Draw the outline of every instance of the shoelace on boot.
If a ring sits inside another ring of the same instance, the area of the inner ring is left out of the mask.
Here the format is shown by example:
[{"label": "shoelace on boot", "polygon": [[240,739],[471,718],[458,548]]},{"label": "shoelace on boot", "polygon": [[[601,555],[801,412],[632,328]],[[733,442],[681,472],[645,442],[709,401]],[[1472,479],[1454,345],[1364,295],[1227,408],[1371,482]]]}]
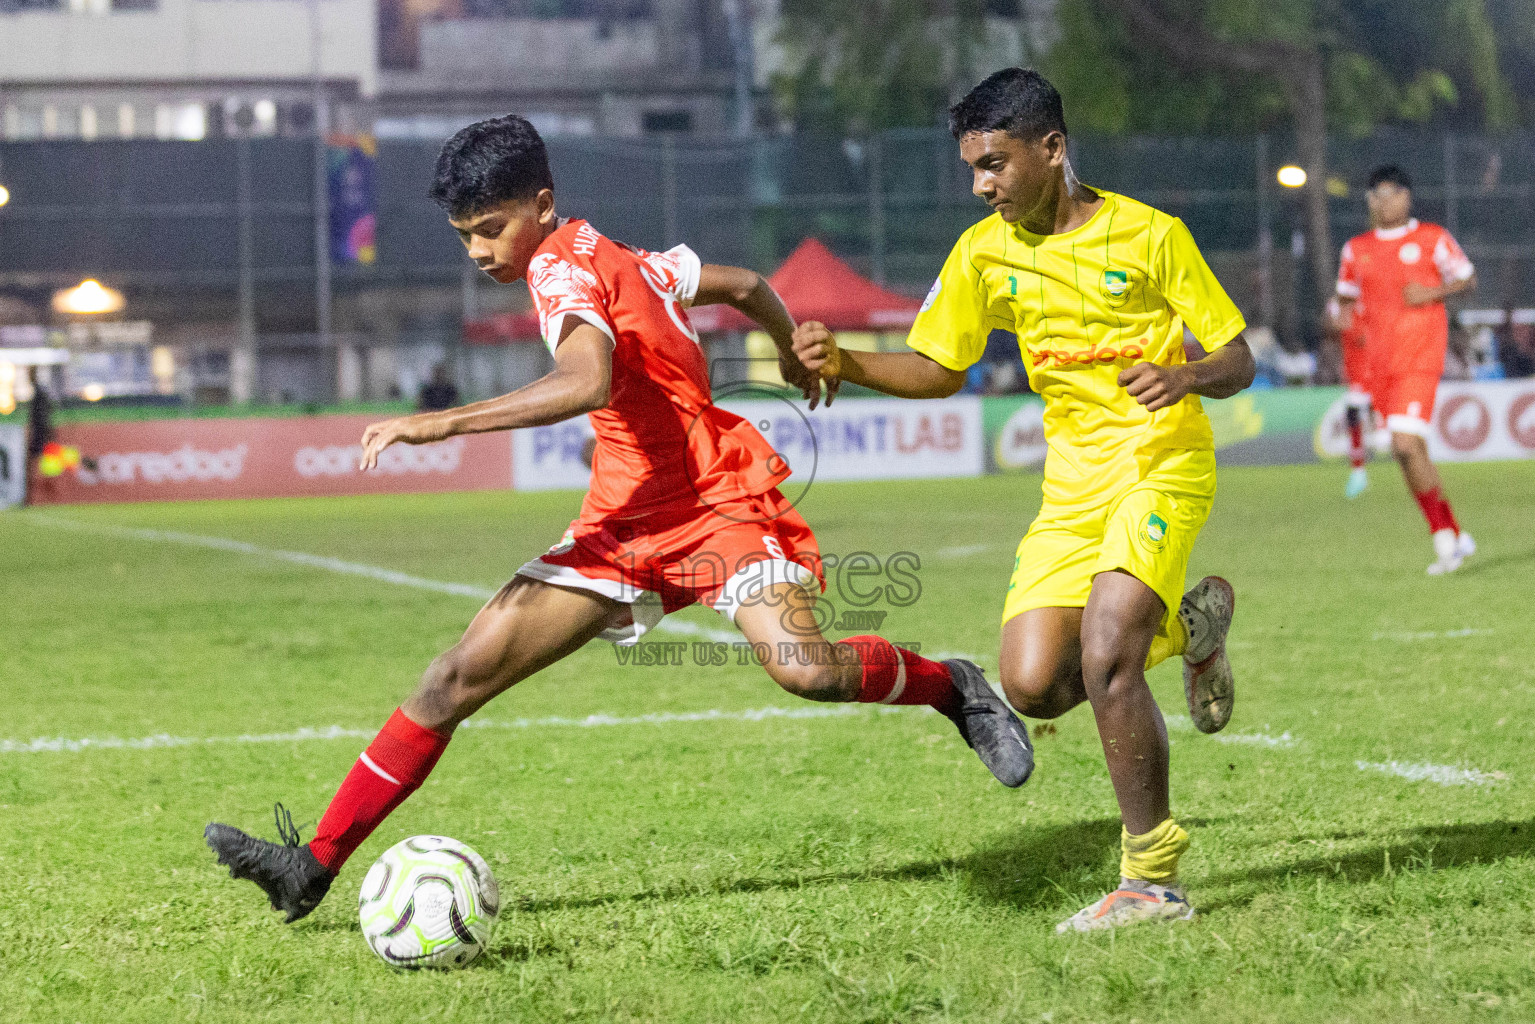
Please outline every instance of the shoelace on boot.
[{"label": "shoelace on boot", "polygon": [[302,844],[299,828],[294,826],[291,814],[280,801],[274,804],[274,815],[277,831],[285,846],[298,847]]}]

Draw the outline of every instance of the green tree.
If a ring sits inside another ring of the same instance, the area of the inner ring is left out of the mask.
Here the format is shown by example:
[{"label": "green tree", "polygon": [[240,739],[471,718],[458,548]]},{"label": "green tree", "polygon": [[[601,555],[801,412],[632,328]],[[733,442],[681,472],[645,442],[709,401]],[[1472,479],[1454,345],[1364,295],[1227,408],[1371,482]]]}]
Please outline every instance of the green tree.
[{"label": "green tree", "polygon": [[773,83],[778,102],[797,127],[859,138],[892,127],[934,125],[947,105],[974,82],[973,58],[986,39],[987,0],[782,0],[778,40],[784,51],[786,67]]},{"label": "green tree", "polygon": [[1508,127],[1518,119],[1518,106],[1504,70],[1488,0],[1064,0],[1058,12],[1064,37],[1047,59],[1081,122],[1107,131],[1251,129],[1283,120],[1295,130],[1299,158],[1309,177],[1303,195],[1311,276],[1319,295],[1331,292],[1335,253],[1327,212],[1326,140],[1329,130],[1362,135],[1391,121],[1424,121],[1450,112],[1490,130]]}]

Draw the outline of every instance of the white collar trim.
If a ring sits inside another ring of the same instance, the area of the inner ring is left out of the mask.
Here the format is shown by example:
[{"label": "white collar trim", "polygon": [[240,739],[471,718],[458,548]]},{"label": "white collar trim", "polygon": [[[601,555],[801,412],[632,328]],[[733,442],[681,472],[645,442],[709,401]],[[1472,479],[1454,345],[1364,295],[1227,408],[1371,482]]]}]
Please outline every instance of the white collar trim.
[{"label": "white collar trim", "polygon": [[1378,239],[1387,241],[1399,239],[1414,231],[1420,226],[1416,218],[1410,218],[1406,224],[1390,229],[1376,229],[1375,234]]}]

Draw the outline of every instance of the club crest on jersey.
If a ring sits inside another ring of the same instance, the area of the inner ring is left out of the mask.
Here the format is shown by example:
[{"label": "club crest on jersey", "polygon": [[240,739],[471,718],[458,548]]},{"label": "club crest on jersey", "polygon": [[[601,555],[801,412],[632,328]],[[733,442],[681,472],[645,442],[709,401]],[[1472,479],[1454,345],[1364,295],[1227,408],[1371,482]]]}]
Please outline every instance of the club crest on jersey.
[{"label": "club crest on jersey", "polygon": [[1399,248],[1399,258],[1403,264],[1409,265],[1413,265],[1419,262],[1422,256],[1422,251],[1420,245],[1415,242],[1407,242]]},{"label": "club crest on jersey", "polygon": [[1113,306],[1122,305],[1127,299],[1131,286],[1128,271],[1114,268],[1106,268],[1102,276],[1102,288],[1106,301]]},{"label": "club crest on jersey", "polygon": [[1158,513],[1153,511],[1148,513],[1141,521],[1138,532],[1139,539],[1143,545],[1153,552],[1160,552],[1164,548],[1169,525],[1167,521]]}]

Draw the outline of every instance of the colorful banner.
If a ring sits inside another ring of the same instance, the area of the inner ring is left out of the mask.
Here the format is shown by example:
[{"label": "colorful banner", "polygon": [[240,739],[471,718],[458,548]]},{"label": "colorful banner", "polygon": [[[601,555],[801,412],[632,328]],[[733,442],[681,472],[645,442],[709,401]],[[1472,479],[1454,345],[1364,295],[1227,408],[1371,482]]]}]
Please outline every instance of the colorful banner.
[{"label": "colorful banner", "polygon": [[364,474],[357,469],[362,431],[379,417],[366,414],[264,419],[184,419],[69,425],[57,429],[57,441],[80,450],[81,466],[55,478],[38,481],[31,497],[34,504],[445,492],[510,488],[512,480],[511,438],[505,433],[469,435],[425,446],[394,445],[383,453],[377,469]]},{"label": "colorful banner", "polygon": [[373,137],[365,135],[333,135],[328,138],[327,155],[330,219],[331,259],[338,264],[352,263],[370,265],[376,261],[376,215],[377,205],[376,166],[377,148]]},{"label": "colorful banner", "polygon": [[24,503],[26,491],[26,428],[20,425],[0,424],[0,509],[10,507]]},{"label": "colorful banner", "polygon": [[[831,481],[979,476],[985,471],[981,400],[963,397],[936,401],[915,402],[892,399],[846,399],[810,412],[802,399],[721,400],[716,404],[752,421],[792,468],[791,482],[802,485],[812,480]],[[585,418],[514,432],[516,489],[587,488],[590,472],[581,455],[592,430]]]},{"label": "colorful banner", "polygon": [[[1440,382],[1428,440],[1430,457],[1436,462],[1503,460],[1535,457],[1535,378],[1508,381]],[[1346,458],[1349,442],[1345,416],[1346,405],[1340,396],[1326,411],[1316,429],[1315,445],[1317,454],[1325,458]],[[1387,450],[1390,436],[1380,429],[1372,440],[1376,450]]]},{"label": "colorful banner", "polygon": [[[1202,399],[1223,465],[1278,465],[1315,461],[1321,452],[1314,440],[1330,406],[1344,393],[1338,388],[1254,389],[1225,400]],[[991,473],[1037,472],[1043,468],[1046,450],[1043,428],[1043,401],[1033,394],[983,398],[987,467]]]}]

